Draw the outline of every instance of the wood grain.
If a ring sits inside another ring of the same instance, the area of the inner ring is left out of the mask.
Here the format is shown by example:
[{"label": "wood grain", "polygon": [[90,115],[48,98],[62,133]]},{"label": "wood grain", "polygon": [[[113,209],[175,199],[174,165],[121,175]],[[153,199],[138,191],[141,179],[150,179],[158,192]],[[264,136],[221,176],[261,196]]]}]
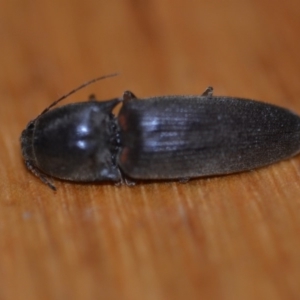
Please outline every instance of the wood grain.
[{"label": "wood grain", "polygon": [[300,113],[300,39],[300,2],[296,0],[285,1],[273,0],[186,1],[174,0],[75,1],[67,0],[40,1],[2,0],[0,14],[0,132],[0,299],[210,299],[300,299],[300,156],[262,169],[230,176],[193,180],[185,184],[175,182],[139,184],[133,187],[117,187],[105,184],[84,185],[55,181],[58,190],[56,194],[25,170],[20,153],[19,136],[25,125],[55,99],[88,79],[117,71],[121,73],[120,77],[105,80],[80,92],[67,101],[85,100],[90,93],[95,93],[100,100],[120,96],[127,88],[141,97],[163,94],[199,94],[209,85],[214,86],[216,94],[253,98],[283,106]]}]

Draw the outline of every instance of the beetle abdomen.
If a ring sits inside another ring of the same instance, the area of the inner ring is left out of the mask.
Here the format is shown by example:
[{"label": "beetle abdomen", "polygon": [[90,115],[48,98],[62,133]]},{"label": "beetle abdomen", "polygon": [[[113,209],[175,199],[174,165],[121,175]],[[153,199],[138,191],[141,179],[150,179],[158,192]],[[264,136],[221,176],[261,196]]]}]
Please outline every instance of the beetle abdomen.
[{"label": "beetle abdomen", "polygon": [[133,99],[125,102],[119,114],[118,119],[120,127],[121,151],[118,161],[119,167],[127,176],[137,179],[166,179],[187,178],[234,173],[267,165],[296,154],[300,148],[300,118],[288,110],[275,106],[255,101],[226,97],[167,96],[141,100]]}]

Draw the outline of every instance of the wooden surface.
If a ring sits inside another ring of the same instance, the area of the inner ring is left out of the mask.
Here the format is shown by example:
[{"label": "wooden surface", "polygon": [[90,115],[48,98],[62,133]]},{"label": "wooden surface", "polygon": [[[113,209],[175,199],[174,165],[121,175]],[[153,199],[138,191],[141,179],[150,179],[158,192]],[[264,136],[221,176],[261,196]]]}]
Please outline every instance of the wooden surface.
[{"label": "wooden surface", "polygon": [[134,187],[108,185],[82,185],[55,181],[58,190],[55,194],[24,168],[20,152],[19,137],[25,125],[55,99],[88,79],[117,71],[121,73],[119,77],[105,80],[76,94],[69,102],[87,99],[89,94],[95,93],[100,100],[120,96],[128,88],[141,97],[165,94],[199,94],[209,85],[215,86],[215,94],[253,98],[284,106],[300,113],[300,2],[296,0],[285,1],[271,0],[218,1],[168,0],[137,1],[97,0],[79,1],[63,0],[41,1],[1,0],[0,5],[0,160],[0,299],[143,299],[147,300],[180,299],[300,299],[300,156],[259,170],[229,176],[194,180],[186,184],[176,182],[139,184]]}]

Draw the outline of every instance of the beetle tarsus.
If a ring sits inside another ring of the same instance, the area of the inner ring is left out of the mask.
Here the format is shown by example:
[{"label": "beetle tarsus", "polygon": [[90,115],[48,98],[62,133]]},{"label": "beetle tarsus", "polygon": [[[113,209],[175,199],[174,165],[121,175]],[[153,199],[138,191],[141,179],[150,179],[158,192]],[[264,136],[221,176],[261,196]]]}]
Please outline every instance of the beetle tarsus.
[{"label": "beetle tarsus", "polygon": [[209,88],[208,86],[204,92],[203,92],[201,96],[213,96],[213,87],[209,86]]},{"label": "beetle tarsus", "polygon": [[135,183],[132,179],[127,178],[129,177],[123,176],[125,175],[121,173],[121,180],[114,185],[118,186],[125,185],[129,186],[133,186],[136,185],[136,181]]},{"label": "beetle tarsus", "polygon": [[125,91],[123,94],[123,101],[127,101],[138,98],[130,91]]},{"label": "beetle tarsus", "polygon": [[137,183],[131,180],[126,177],[124,179],[124,183],[128,186],[135,186],[136,184]]}]

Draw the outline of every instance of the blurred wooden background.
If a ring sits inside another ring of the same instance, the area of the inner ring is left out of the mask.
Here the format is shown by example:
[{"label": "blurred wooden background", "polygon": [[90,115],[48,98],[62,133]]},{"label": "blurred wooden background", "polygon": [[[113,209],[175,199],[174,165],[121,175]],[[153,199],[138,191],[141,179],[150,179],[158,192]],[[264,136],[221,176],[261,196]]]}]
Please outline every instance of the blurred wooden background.
[{"label": "blurred wooden background", "polygon": [[121,73],[119,77],[108,79],[81,91],[67,101],[85,100],[91,92],[103,99],[121,96],[123,91],[129,89],[141,97],[164,94],[200,94],[209,85],[214,86],[216,95],[228,95],[258,99],[286,107],[300,113],[300,2],[296,0],[231,0],[227,1],[165,0],[92,0],[82,1],[60,0],[44,1],[30,0],[0,0],[0,161],[0,299],[142,299],[149,300],[180,299],[273,299],[300,299],[300,156],[256,171],[229,176],[194,180],[186,184],[176,182],[139,184],[134,187],[107,185],[82,185],[55,181],[58,191],[54,193],[25,169],[20,153],[19,136],[25,125],[55,99],[88,79],[117,71]]}]

